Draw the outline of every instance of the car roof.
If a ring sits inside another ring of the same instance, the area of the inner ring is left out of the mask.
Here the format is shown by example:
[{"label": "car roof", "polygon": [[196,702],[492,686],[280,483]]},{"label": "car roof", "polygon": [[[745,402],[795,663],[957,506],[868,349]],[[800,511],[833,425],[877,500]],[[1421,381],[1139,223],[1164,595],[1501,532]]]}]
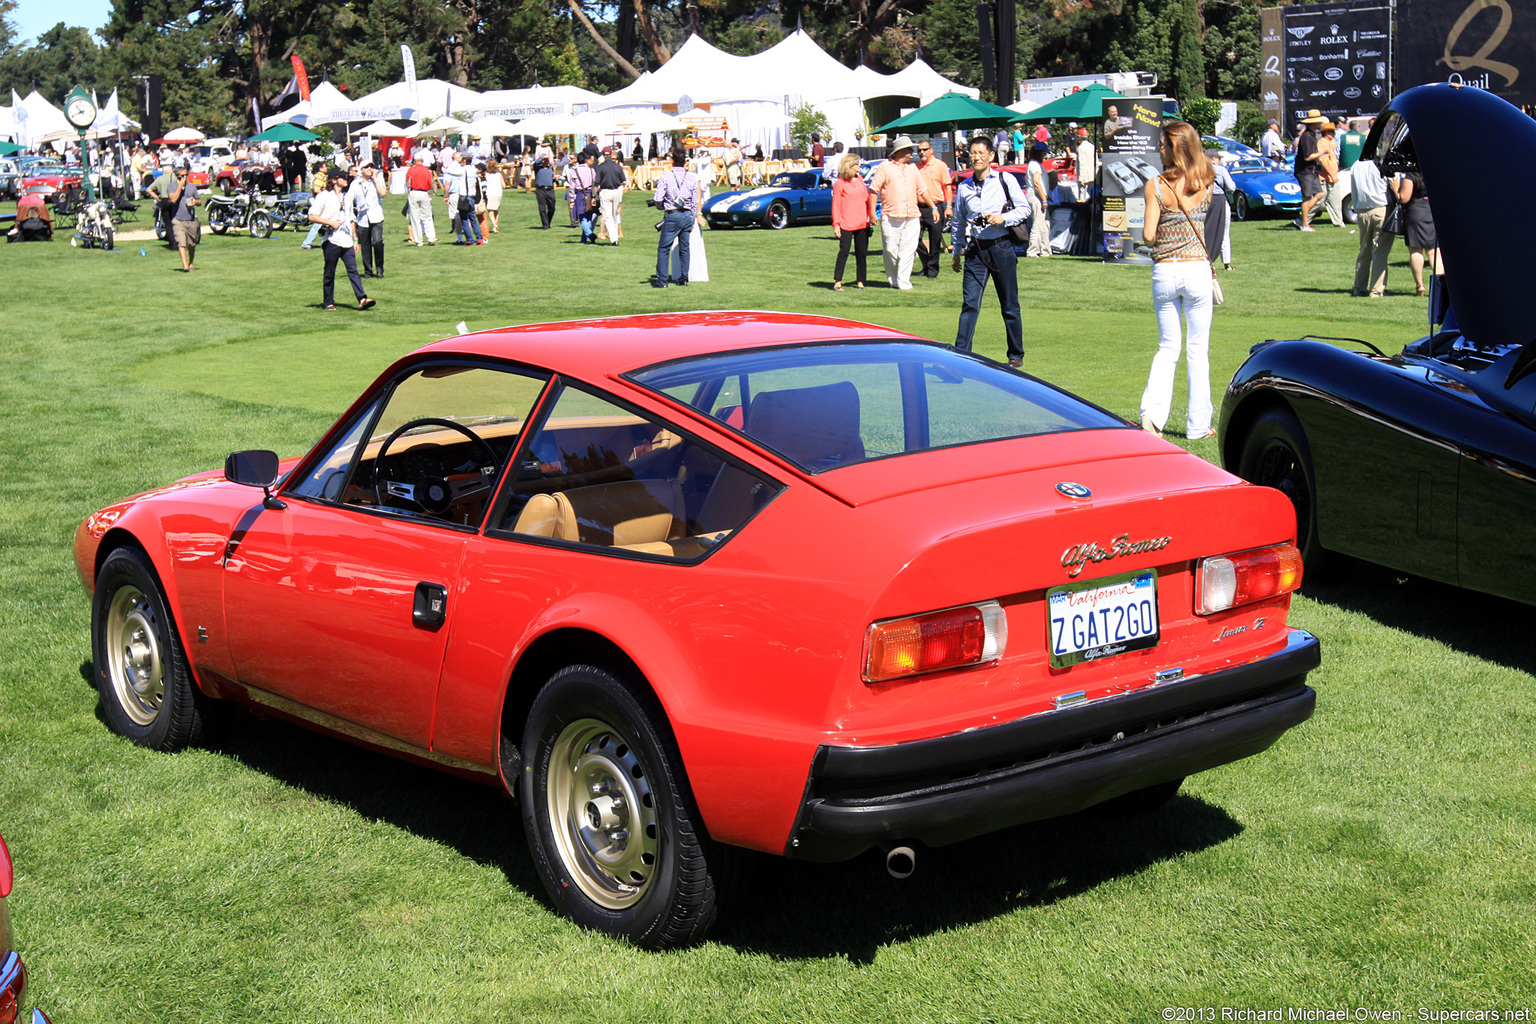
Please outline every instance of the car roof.
[{"label": "car roof", "polygon": [[514,326],[448,338],[418,350],[408,359],[430,354],[463,354],[519,361],[588,380],[598,380],[657,363],[724,352],[799,343],[876,340],[914,340],[915,336],[883,327],[839,318],[772,311],[713,310],[611,317]]}]

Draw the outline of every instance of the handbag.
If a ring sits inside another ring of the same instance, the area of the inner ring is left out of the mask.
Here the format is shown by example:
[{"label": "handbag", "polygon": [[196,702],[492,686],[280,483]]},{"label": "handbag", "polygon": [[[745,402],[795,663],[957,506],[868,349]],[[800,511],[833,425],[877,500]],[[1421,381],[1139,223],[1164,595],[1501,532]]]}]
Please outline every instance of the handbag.
[{"label": "handbag", "polygon": [[1388,208],[1383,220],[1382,231],[1396,235],[1403,235],[1403,207],[1393,191],[1389,188]]},{"label": "handbag", "polygon": [[1185,217],[1199,242],[1211,269],[1212,277],[1212,300],[1215,305],[1224,305],[1224,296],[1213,261],[1206,247],[1202,231],[1194,229],[1193,220],[1184,204],[1182,194],[1159,175],[1159,181],[1167,184],[1181,212]]},{"label": "handbag", "polygon": [[[1017,242],[1028,244],[1030,237],[1029,227],[1027,221],[1008,226],[1008,230],[1013,239]],[[1015,208],[1010,194],[1008,183],[1010,177],[1006,172],[998,171],[1001,176],[1001,180],[1005,194],[1005,202],[1001,212],[1006,213],[1010,212]]]}]

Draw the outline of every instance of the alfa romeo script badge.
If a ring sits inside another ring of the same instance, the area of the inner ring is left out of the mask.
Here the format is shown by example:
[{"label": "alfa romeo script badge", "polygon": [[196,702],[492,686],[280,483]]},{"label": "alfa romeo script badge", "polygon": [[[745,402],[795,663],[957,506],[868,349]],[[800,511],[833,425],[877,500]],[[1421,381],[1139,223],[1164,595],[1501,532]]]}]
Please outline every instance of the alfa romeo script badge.
[{"label": "alfa romeo script badge", "polygon": [[1055,485],[1055,489],[1063,496],[1073,500],[1083,500],[1091,497],[1092,493],[1089,488],[1078,483],[1064,481]]}]

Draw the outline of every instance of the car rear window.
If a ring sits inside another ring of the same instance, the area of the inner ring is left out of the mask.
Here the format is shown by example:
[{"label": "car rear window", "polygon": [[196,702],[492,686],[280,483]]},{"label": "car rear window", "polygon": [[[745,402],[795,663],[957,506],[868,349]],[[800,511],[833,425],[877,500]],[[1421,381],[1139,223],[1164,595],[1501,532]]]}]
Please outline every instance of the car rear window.
[{"label": "car rear window", "polygon": [[712,355],[647,367],[627,375],[632,381],[704,412],[812,474],[870,460],[959,445],[1076,430],[1127,426],[1126,421],[1041,381],[947,346],[916,341],[804,345]]}]

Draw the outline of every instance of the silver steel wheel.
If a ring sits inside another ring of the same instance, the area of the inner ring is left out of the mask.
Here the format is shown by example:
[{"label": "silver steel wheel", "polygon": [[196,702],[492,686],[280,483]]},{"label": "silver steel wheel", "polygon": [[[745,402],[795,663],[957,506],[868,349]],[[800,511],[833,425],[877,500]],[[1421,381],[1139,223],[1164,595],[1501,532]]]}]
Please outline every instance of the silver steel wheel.
[{"label": "silver steel wheel", "polygon": [[105,647],[108,654],[107,674],[118,701],[126,715],[137,725],[148,726],[157,719],[164,700],[164,662],[159,640],[160,631],[151,599],[134,586],[124,585],[113,594],[105,625]]},{"label": "silver steel wheel", "polygon": [[622,911],[639,901],[649,888],[658,865],[659,829],[650,780],[633,744],[605,722],[587,717],[566,725],[552,746],[546,795],[550,830],[564,866],[583,893],[599,906]]}]

